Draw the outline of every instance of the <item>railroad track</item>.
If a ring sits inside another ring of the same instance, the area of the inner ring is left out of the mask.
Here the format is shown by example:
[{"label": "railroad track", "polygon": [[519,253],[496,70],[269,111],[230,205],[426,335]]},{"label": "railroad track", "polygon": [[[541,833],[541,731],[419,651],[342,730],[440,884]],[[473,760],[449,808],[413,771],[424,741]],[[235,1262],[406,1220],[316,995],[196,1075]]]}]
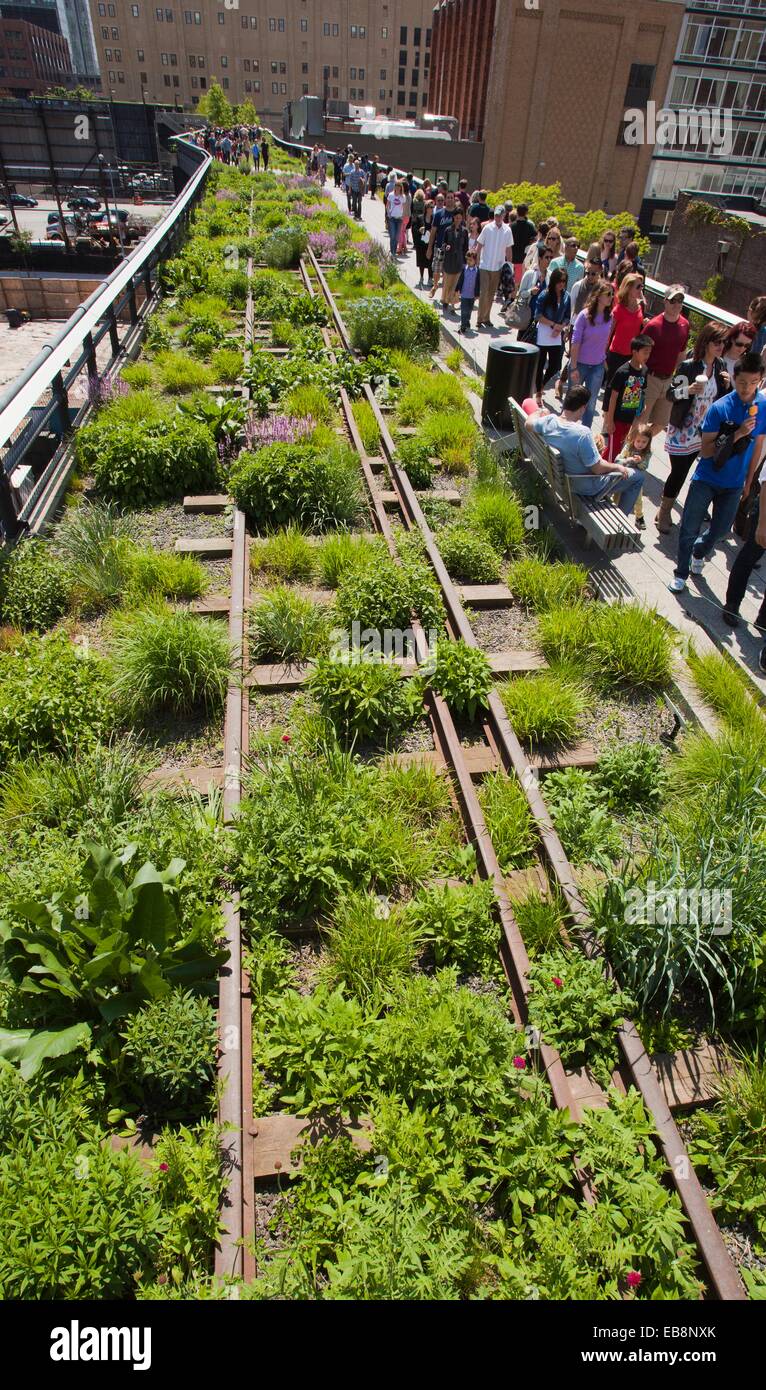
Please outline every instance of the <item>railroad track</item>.
[{"label": "railroad track", "polygon": [[[527,1021],[529,959],[474,785],[474,774],[497,766],[516,778],[523,790],[538,833],[545,868],[565,900],[570,921],[585,954],[602,960],[604,971],[611,977],[612,971],[592,933],[576,879],[545,804],[535,767],[516,737],[498,693],[492,690],[484,723],[485,757],[466,754],[445,701],[432,690],[425,696],[437,751],[455,786],[466,834],[476,849],[480,875],[492,884],[500,928],[500,959],[511,990],[514,1021],[523,1026]],[[693,1167],[650,1058],[633,1023],[626,1019],[616,1032],[622,1060],[615,1083],[633,1085],[640,1094],[657,1133],[671,1179],[684,1210],[707,1275],[711,1295],[721,1300],[744,1300],[746,1295]],[[428,523],[405,471],[396,463],[396,448],[375,395],[367,385],[364,392],[379,425],[382,457],[374,460],[366,455],[346,392],[341,391],[341,405],[348,434],[359,456],[376,528],[385,540],[392,558],[398,558],[387,507],[393,503],[406,530],[419,532],[445,604],[449,635],[475,649],[480,647],[466,614],[461,593],[449,576]],[[579,1078],[567,1074],[557,1052],[543,1041],[539,1048],[539,1063],[549,1082],[555,1105],[579,1119],[585,1102],[594,1100],[592,1088],[582,1089]],[[331,351],[333,335],[344,351],[352,351],[344,321],[316,257],[309,248],[308,263],[301,261],[301,277],[308,293],[322,295],[331,316],[333,331],[325,330],[325,342]],[[578,1175],[586,1200],[593,1199],[583,1174]],[[388,483],[385,494],[375,484],[382,471]]]}]

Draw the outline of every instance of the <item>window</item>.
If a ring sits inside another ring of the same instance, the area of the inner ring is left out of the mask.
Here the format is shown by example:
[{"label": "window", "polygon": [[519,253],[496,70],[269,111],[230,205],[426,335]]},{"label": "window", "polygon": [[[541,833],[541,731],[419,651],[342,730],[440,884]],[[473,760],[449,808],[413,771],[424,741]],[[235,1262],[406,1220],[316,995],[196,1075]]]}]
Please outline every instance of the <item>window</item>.
[{"label": "window", "polygon": [[122,62],[122,49],[115,49],[115,61],[119,63]]},{"label": "window", "polygon": [[350,88],[350,100],[355,102],[356,98],[356,88]]},{"label": "window", "polygon": [[147,85],[148,77],[146,72],[140,72],[140,82],[142,86]]},{"label": "window", "polygon": [[259,72],[259,60],[253,58],[252,63],[252,69],[254,73]]},{"label": "window", "polygon": [[422,32],[420,27],[415,27],[413,33],[413,43],[415,47],[419,47],[421,43],[421,32]]},{"label": "window", "polygon": [[243,70],[247,72],[251,71],[251,60],[247,59],[243,59]]},{"label": "window", "polygon": [[401,46],[406,45],[408,40],[407,37],[407,26],[400,26],[400,37],[399,41]]},{"label": "window", "polygon": [[104,55],[105,59],[108,63],[112,61],[112,50],[109,48],[105,48]]},{"label": "window", "polygon": [[286,83],[280,83],[280,93],[282,94],[286,94],[287,88]]},{"label": "window", "polygon": [[364,89],[359,87],[358,92],[358,97],[360,101],[364,99]]},{"label": "window", "polygon": [[164,85],[170,88],[171,84],[170,76],[166,74],[164,77]]},{"label": "window", "polygon": [[308,64],[306,63],[302,63],[301,68],[302,68],[302,72],[303,74],[307,74],[309,70]]},{"label": "window", "polygon": [[419,75],[418,71],[414,70],[411,73],[411,86],[416,87],[419,83]]},{"label": "window", "polygon": [[250,28],[254,30],[257,29],[257,16],[250,16]]},{"label": "window", "polygon": [[199,82],[200,80],[200,89],[205,90],[207,86],[206,77],[200,77]]},{"label": "window", "polygon": [[260,80],[255,80],[253,83],[253,88],[254,92],[259,93],[261,90],[261,85]]},{"label": "window", "polygon": [[244,15],[241,18],[241,27],[246,29],[248,26],[248,17]]},{"label": "window", "polygon": [[113,85],[116,81],[116,73],[110,69],[109,74],[109,82]]},{"label": "window", "polygon": [[337,87],[333,87],[332,90],[332,97],[334,98],[338,98],[339,94],[339,88]]},{"label": "window", "polygon": [[98,8],[98,12],[100,16],[105,17],[106,15],[106,5],[102,3],[99,3]]},{"label": "window", "polygon": [[323,36],[330,36],[330,24],[327,22],[323,22]]},{"label": "window", "polygon": [[404,105],[405,99],[405,92],[401,90],[397,92],[397,105]]},{"label": "window", "polygon": [[407,52],[406,48],[400,50],[399,55],[399,66],[406,66],[407,62]]},{"label": "window", "polygon": [[417,92],[410,91],[409,96],[409,104],[414,107],[417,103]]},{"label": "window", "polygon": [[431,43],[431,39],[432,31],[429,27],[426,30],[426,47],[430,47]]},{"label": "window", "polygon": [[387,69],[379,69],[379,76],[381,81],[387,81]]},{"label": "window", "polygon": [[286,74],[287,70],[287,66],[285,62],[280,62],[279,67],[280,74]]},{"label": "window", "polygon": [[131,12],[132,16],[136,18],[140,17],[140,8],[138,4],[131,4]]},{"label": "window", "polygon": [[170,53],[170,63],[171,67],[178,67],[177,55],[174,53]]},{"label": "window", "polygon": [[428,97],[427,92],[422,94],[421,103],[423,107],[427,107]]},{"label": "window", "polygon": [[358,35],[358,26],[353,24],[350,27],[351,37],[355,39]]},{"label": "window", "polygon": [[379,90],[379,100],[385,100],[386,90],[384,87]]},{"label": "window", "polygon": [[278,94],[279,88],[278,82],[272,82],[271,86],[272,88],[272,94]]},{"label": "window", "polygon": [[157,22],[164,22],[164,12],[162,8],[158,7],[155,9],[155,13]]},{"label": "window", "polygon": [[119,29],[116,27],[111,27],[111,36],[113,40],[119,40]]},{"label": "window", "polygon": [[224,76],[222,79],[222,84],[223,89],[228,90],[230,85],[228,76]]},{"label": "window", "polygon": [[252,80],[245,80],[245,88],[246,92],[252,92]]},{"label": "window", "polygon": [[114,4],[107,4],[107,12],[110,17],[116,17],[116,10]]},{"label": "window", "polygon": [[389,33],[388,27],[381,27],[381,37],[387,40]]},{"label": "window", "polygon": [[228,67],[228,55],[221,55],[221,66],[224,68]]},{"label": "window", "polygon": [[223,12],[219,10],[217,17],[219,25],[225,25],[225,16]]},{"label": "window", "polygon": [[144,61],[144,49],[137,49],[137,59],[140,63]]},{"label": "window", "polygon": [[276,61],[271,61],[271,70],[272,74],[276,74],[278,71],[278,65]]},{"label": "window", "polygon": [[366,37],[366,27],[363,25],[359,25],[359,35],[362,39]]},{"label": "window", "polygon": [[171,23],[173,22],[173,10],[170,8],[165,8],[165,18],[166,22]]},{"label": "window", "polygon": [[285,19],[281,17],[278,21],[278,32],[285,32]]},{"label": "window", "polygon": [[333,23],[332,26],[332,36],[339,37],[339,24]]},{"label": "window", "polygon": [[329,79],[330,75],[330,67],[326,64],[323,68],[323,78]]},{"label": "window", "polygon": [[406,77],[406,73],[404,68],[398,68],[398,80],[399,84],[404,84]]},{"label": "window", "polygon": [[638,108],[645,109],[650,95],[655,69],[652,65],[633,63],[631,67],[625,97],[625,107],[630,108]]},{"label": "window", "polygon": [[268,25],[269,23],[269,30],[272,32],[276,32],[277,27],[277,23],[276,18],[269,18]]},{"label": "window", "polygon": [[414,56],[414,66],[419,69],[420,63],[420,52],[421,51],[417,50]]},{"label": "window", "polygon": [[358,72],[359,78],[363,80],[365,77],[365,69],[363,68],[359,68]]},{"label": "window", "polygon": [[300,28],[301,32],[308,32],[308,20],[303,18],[300,21]]},{"label": "window", "polygon": [[191,10],[184,10],[184,23],[191,25],[193,21],[193,16]]},{"label": "window", "polygon": [[105,26],[101,26],[101,33],[102,39],[109,39],[109,29]]},{"label": "window", "polygon": [[204,56],[197,55],[198,59],[198,69],[205,69],[205,60]]},{"label": "window", "polygon": [[309,91],[309,87],[308,83],[302,83],[302,94],[307,95]]},{"label": "window", "polygon": [[169,66],[169,55],[165,52],[161,52],[161,62],[163,66]]},{"label": "window", "polygon": [[333,66],[332,70],[332,74],[333,78],[337,79],[339,75],[339,70],[338,66]]},{"label": "window", "polygon": [[201,12],[195,10],[194,15],[194,25],[201,25]]},{"label": "window", "polygon": [[172,83],[174,88],[180,88],[180,80],[178,76],[174,75],[172,79]]},{"label": "window", "polygon": [[351,79],[355,80],[357,75],[357,71],[355,67],[349,68],[349,74]]},{"label": "window", "polygon": [[192,89],[197,89],[198,87],[199,80],[195,73],[191,78],[191,85]]}]

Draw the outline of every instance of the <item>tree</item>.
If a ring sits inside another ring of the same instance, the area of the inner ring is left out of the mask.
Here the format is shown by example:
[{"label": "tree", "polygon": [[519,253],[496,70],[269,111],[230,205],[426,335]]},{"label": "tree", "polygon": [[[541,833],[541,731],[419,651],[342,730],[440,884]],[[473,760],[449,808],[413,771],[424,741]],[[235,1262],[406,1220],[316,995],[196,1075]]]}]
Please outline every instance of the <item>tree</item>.
[{"label": "tree", "polygon": [[238,106],[235,111],[235,120],[239,125],[254,126],[258,124],[258,118],[256,110],[251,100],[247,99]]},{"label": "tree", "polygon": [[[563,233],[577,236],[581,247],[586,250],[592,242],[599,241],[605,230],[612,230],[617,233],[623,225],[637,226],[637,217],[629,212],[609,214],[600,209],[578,213],[574,205],[563,197],[559,181],[547,186],[536,185],[530,182],[507,184],[488,196],[490,207],[500,202],[511,201],[516,205],[521,202],[528,205],[530,219],[537,223],[551,216],[556,216]],[[637,235],[636,240],[642,253],[648,252],[650,245],[648,238]]]},{"label": "tree", "polygon": [[233,111],[229,101],[216,79],[213,78],[209,89],[198,105],[198,112],[206,117],[213,127],[230,127],[233,123]]}]

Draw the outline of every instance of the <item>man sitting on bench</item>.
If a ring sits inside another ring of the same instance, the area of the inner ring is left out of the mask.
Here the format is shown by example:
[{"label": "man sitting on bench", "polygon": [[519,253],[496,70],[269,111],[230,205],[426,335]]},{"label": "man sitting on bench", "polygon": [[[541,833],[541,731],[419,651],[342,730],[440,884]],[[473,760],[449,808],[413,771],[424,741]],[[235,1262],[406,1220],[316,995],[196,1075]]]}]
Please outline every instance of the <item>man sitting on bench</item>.
[{"label": "man sitting on bench", "polygon": [[558,452],[573,494],[595,498],[618,496],[620,509],[627,515],[631,515],[637,498],[644,484],[644,471],[603,460],[591,431],[581,422],[591,397],[587,386],[577,385],[567,391],[560,416],[538,407],[532,398],[526,398],[521,407],[527,415],[526,427],[541,435],[547,444]]}]

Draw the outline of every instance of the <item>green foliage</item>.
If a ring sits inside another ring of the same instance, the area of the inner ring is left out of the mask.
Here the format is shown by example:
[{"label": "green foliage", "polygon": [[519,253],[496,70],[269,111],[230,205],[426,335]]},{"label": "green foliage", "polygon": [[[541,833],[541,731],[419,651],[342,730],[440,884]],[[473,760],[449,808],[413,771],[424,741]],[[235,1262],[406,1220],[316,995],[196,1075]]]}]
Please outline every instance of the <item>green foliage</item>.
[{"label": "green foliage", "polygon": [[[520,183],[503,185],[496,193],[489,194],[489,205],[510,200],[517,204],[524,201],[528,206],[530,219],[536,224],[553,216],[557,217],[564,235],[577,235],[581,247],[586,248],[594,241],[599,241],[606,230],[612,230],[617,234],[622,226],[637,227],[637,217],[630,212],[608,213],[600,209],[577,213],[573,204],[562,198],[561,186],[558,182],[545,186],[525,181]],[[636,238],[641,254],[647,254],[650,248],[649,238],[639,234]]]},{"label": "green foliage", "polygon": [[152,1000],[130,1017],[123,1032],[122,1071],[124,1081],[145,1113],[154,1116],[197,1115],[209,1105],[215,1073],[217,1033],[215,1012],[209,1000],[181,989],[174,989],[159,998]]},{"label": "green foliage", "polygon": [[281,269],[296,268],[307,247],[307,231],[303,226],[289,225],[276,228],[263,242],[261,248],[261,258],[269,268]]},{"label": "green foliage", "polygon": [[464,360],[462,350],[458,346],[446,354],[445,361],[450,370],[458,374],[462,371],[463,362]]},{"label": "green foliage", "polygon": [[340,443],[323,450],[309,445],[291,445],[278,443],[261,448],[254,454],[242,453],[231,470],[230,487],[235,500],[255,524],[267,527],[283,526],[292,522],[319,530],[353,525],[359,516],[361,505],[361,491],[356,458],[348,447]]},{"label": "green foliage", "polygon": [[186,353],[170,350],[159,354],[156,359],[160,381],[164,390],[171,394],[182,394],[205,387],[212,383],[212,375],[209,368]]},{"label": "green foliage", "polygon": [[760,1052],[752,1056],[744,1054],[731,1056],[732,1068],[719,1078],[717,1102],[711,1110],[698,1110],[691,1120],[692,1134],[690,1153],[694,1164],[702,1170],[702,1178],[714,1188],[713,1205],[720,1219],[737,1224],[746,1221],[756,1231],[755,1248],[758,1255],[766,1254],[766,1066]]},{"label": "green foliage", "polygon": [[579,734],[586,705],[585,694],[579,683],[567,676],[551,670],[524,676],[510,678],[497,689],[517,737],[524,743],[565,743],[574,741]]},{"label": "green foliage", "polygon": [[356,619],[363,629],[370,629],[381,634],[387,629],[405,632],[410,628],[413,612],[417,615],[425,628],[441,628],[443,621],[443,607],[439,590],[431,573],[415,561],[408,560],[398,566],[393,560],[381,558],[373,567],[350,568],[342,574],[337,594],[337,611],[340,622],[349,630]]},{"label": "green foliage", "polygon": [[413,487],[417,489],[426,489],[430,487],[438,464],[432,456],[429,443],[415,436],[410,436],[397,441],[397,457],[401,466],[406,472]]},{"label": "green foliage", "polygon": [[466,526],[455,525],[448,530],[440,537],[439,547],[442,558],[452,579],[464,583],[488,584],[498,581],[501,573],[500,558],[490,542]]},{"label": "green foliage", "polygon": [[122,378],[132,389],[141,390],[151,387],[153,378],[152,367],[146,362],[137,362],[123,367],[121,374]]},{"label": "green foliage", "polygon": [[545,776],[544,796],[566,853],[575,865],[590,863],[600,867],[611,865],[622,849],[622,837],[606,798],[597,780],[582,769],[569,768]]},{"label": "green foliage", "polygon": [[574,663],[585,668],[594,683],[607,690],[628,687],[638,691],[666,689],[672,678],[672,638],[668,628],[653,611],[637,605],[620,603],[613,605],[592,603],[568,608],[554,608],[542,614],[539,621],[541,647],[549,659]]},{"label": "green foliage", "polygon": [[59,827],[70,835],[86,830],[89,834],[109,835],[138,806],[145,769],[130,741],[113,741],[68,749],[60,754],[29,755],[0,772],[0,819],[9,829],[31,834],[43,827]]},{"label": "green foliage", "polygon": [[470,496],[464,514],[467,522],[484,536],[499,554],[507,557],[519,550],[523,543],[525,533],[523,508],[517,498],[504,486],[485,483],[475,487]]},{"label": "green foliage", "polygon": [[411,370],[410,378],[397,403],[397,415],[399,424],[404,426],[419,425],[428,411],[449,413],[460,412],[470,414],[470,406],[460,382],[453,376],[436,371]]},{"label": "green foliage", "polygon": [[439,458],[447,471],[456,475],[467,475],[470,470],[471,457],[477,433],[476,428],[470,415],[463,412],[446,413],[433,411],[424,417],[421,424],[420,437],[430,454]]},{"label": "green foliage", "polygon": [[479,794],[487,825],[500,866],[505,871],[526,866],[531,860],[537,841],[537,836],[531,812],[522,788],[515,777],[510,777],[501,771],[487,775],[483,782]]},{"label": "green foliage", "polygon": [[205,570],[199,561],[190,556],[129,546],[124,551],[126,591],[124,596],[127,602],[142,602],[152,598],[195,599],[205,592],[208,582]]},{"label": "green foliage", "polygon": [[361,299],[354,303],[348,315],[349,334],[354,349],[366,355],[375,347],[402,349],[424,348],[435,352],[439,342],[439,318],[432,309],[409,298],[400,298],[390,295],[376,295]]},{"label": "green foliage", "polygon": [[667,779],[662,750],[659,745],[639,742],[625,744],[615,743],[601,754],[594,779],[605,794],[609,807],[619,813],[638,807],[649,807],[660,799],[667,783]]},{"label": "green foliage", "polygon": [[315,549],[299,527],[290,525],[275,533],[262,542],[256,542],[251,549],[251,568],[255,571],[261,571],[287,581],[311,581],[315,565]]},{"label": "green foliage", "polygon": [[77,648],[64,634],[58,633],[39,638],[30,636],[8,651],[0,652],[0,763],[36,751],[92,742],[109,731],[113,718],[109,694],[109,670],[102,659]]},{"label": "green foliage", "polygon": [[30,1018],[39,1029],[0,1032],[0,1055],[18,1062],[23,1076],[33,1076],[45,1058],[86,1046],[91,1032],[128,1015],[146,1000],[158,1000],[176,984],[212,988],[217,966],[228,957],[225,951],[210,951],[203,945],[204,917],[186,931],[179,922],[177,883],[185,862],[175,858],[163,872],[147,862],[130,877],[129,868],[137,847],[129,844],[119,855],[92,843],[79,885],[75,883],[46,901],[18,901],[9,905],[9,917],[0,922],[3,968],[20,991]]},{"label": "green foliage", "polygon": [[108,607],[121,601],[126,581],[126,553],[133,531],[132,523],[111,503],[86,502],[70,510],[57,532],[54,545],[67,571],[75,605],[89,611]]},{"label": "green foliage", "polygon": [[324,933],[325,957],[321,976],[331,989],[339,987],[359,1002],[366,1013],[378,1014],[391,999],[395,985],[406,979],[413,966],[419,941],[417,924],[397,907],[390,908],[386,899],[362,894],[350,894],[340,902],[335,912],[332,925]]},{"label": "green foliage", "polygon": [[371,1056],[378,1026],[373,1020],[366,1018],[357,1000],[344,997],[340,989],[330,992],[321,984],[309,998],[289,990],[274,1001],[267,1037],[254,1039],[254,1061],[274,1077],[280,1102],[295,1114],[311,1114],[321,1110],[342,1108],[344,1113],[358,1114],[371,1087]]},{"label": "green foliage", "polygon": [[531,889],[524,898],[512,901],[513,912],[526,948],[531,958],[536,959],[540,954],[561,948],[562,943],[562,931],[565,926],[564,899],[559,893],[548,893],[545,897],[538,889]]},{"label": "green foliage", "polygon": [[617,1067],[618,1057],[615,1029],[633,1005],[604,975],[604,962],[599,958],[590,959],[577,950],[545,952],[530,967],[529,1022],[541,1031],[543,1038],[559,1051],[564,1065],[569,1071],[587,1065],[605,1088],[611,1084],[611,1072]]},{"label": "green foliage", "polygon": [[434,886],[417,895],[408,906],[407,918],[414,927],[423,943],[431,947],[436,966],[455,965],[464,973],[491,976],[498,975],[499,928],[493,914],[494,895],[491,883],[483,882],[452,886]]},{"label": "green foliage", "polygon": [[66,610],[68,597],[66,576],[54,552],[46,542],[38,539],[29,539],[18,544],[0,566],[0,621],[23,630],[43,631],[52,626]]},{"label": "green foliage", "polygon": [[194,1128],[165,1129],[157,1142],[151,1181],[153,1192],[160,1204],[162,1241],[155,1264],[158,1275],[166,1275],[170,1287],[183,1289],[186,1281],[212,1270],[212,1252],[220,1231],[220,1210],[226,1185],[221,1158],[218,1127],[208,1121]]},{"label": "green foliage", "polygon": [[282,586],[278,587],[258,602],[251,614],[251,652],[258,660],[283,662],[304,661],[317,656],[326,649],[329,638],[329,623],[327,614],[322,607]]},{"label": "green foliage", "polygon": [[411,722],[420,709],[420,701],[417,690],[403,678],[400,668],[384,661],[362,660],[355,661],[341,660],[329,656],[319,658],[308,683],[308,689],[322,712],[332,723],[340,736],[346,741],[373,739],[395,734]]},{"label": "green foliage", "polygon": [[316,423],[329,425],[332,421],[335,413],[333,403],[322,387],[308,383],[296,386],[284,396],[282,403],[287,414],[299,418],[312,418]]},{"label": "green foliage", "polygon": [[372,566],[386,553],[384,543],[378,538],[369,538],[365,536],[352,536],[346,533],[338,533],[323,540],[318,550],[317,560],[320,580],[327,588],[336,589],[348,571],[359,567]]},{"label": "green foliage", "polygon": [[231,670],[231,656],[227,633],[219,622],[199,618],[188,612],[158,607],[134,611],[119,616],[111,649],[113,669],[112,690],[118,707],[127,718],[138,719],[166,710],[182,714],[201,709],[210,714],[217,713],[223,706]]},{"label": "green foliage", "polygon": [[379,426],[372,407],[367,399],[361,399],[353,404],[353,412],[365,452],[373,456],[379,454],[381,439]]},{"label": "green foliage", "polygon": [[221,348],[212,354],[211,361],[211,372],[216,382],[232,384],[238,381],[242,373],[244,364],[242,353],[236,349],[230,348]]},{"label": "green foliage", "polygon": [[491,668],[487,658],[480,649],[469,647],[463,640],[447,641],[442,639],[438,642],[435,670],[428,680],[431,687],[444,697],[453,714],[465,715],[471,720],[475,719],[477,710],[486,708],[493,680]]},{"label": "green foliage", "polygon": [[513,564],[509,569],[507,581],[515,597],[534,613],[545,613],[560,606],[571,606],[583,598],[588,580],[588,573],[582,566],[568,562],[550,564],[534,556],[527,556]]},{"label": "green foliage", "polygon": [[217,481],[218,460],[213,436],[204,426],[188,419],[107,423],[103,415],[77,432],[76,451],[80,471],[93,474],[97,491],[134,506],[177,496],[180,492],[201,493],[209,490]]},{"label": "green foliage", "polygon": [[766,755],[766,718],[753,697],[753,690],[746,678],[730,659],[717,652],[710,652],[701,656],[692,650],[687,659],[696,684],[704,698],[734,733],[744,735]]}]

